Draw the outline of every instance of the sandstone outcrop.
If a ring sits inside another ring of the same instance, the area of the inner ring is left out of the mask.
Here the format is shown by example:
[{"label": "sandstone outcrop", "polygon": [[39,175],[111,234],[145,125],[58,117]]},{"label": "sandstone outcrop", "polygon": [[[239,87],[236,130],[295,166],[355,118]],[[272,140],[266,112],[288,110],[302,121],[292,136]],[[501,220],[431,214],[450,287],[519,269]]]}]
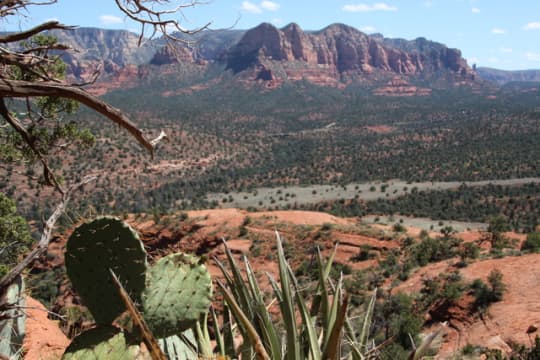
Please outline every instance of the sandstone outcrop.
[{"label": "sandstone outcrop", "polygon": [[[415,89],[409,85],[391,83],[397,75],[405,81],[412,77],[443,77],[452,81],[469,83],[475,79],[476,72],[470,68],[459,50],[422,38],[410,41],[399,39],[388,39],[378,34],[368,35],[352,27],[341,24],[333,24],[319,31],[304,31],[296,24],[291,24],[279,29],[267,22],[247,31],[234,30],[196,34],[195,43],[182,42],[166,45],[163,39],[152,40],[139,47],[139,35],[126,31],[81,28],[71,31],[56,31],[52,33],[60,42],[70,46],[75,50],[64,55],[70,75],[78,81],[87,81],[92,79],[98,70],[102,75],[102,83],[125,84],[127,75],[133,75],[131,82],[141,78],[140,73],[133,68],[155,65],[157,73],[175,71],[170,65],[186,63],[202,66],[217,64],[231,70],[239,81],[263,83],[268,88],[276,87],[287,81],[304,81],[323,86],[344,87],[351,82],[388,83],[385,88],[374,93],[392,95],[429,95],[424,89]],[[106,89],[118,87],[104,84],[95,93],[103,93]]]},{"label": "sandstone outcrop", "polygon": [[[376,77],[382,74],[419,75],[444,70],[464,78],[472,78],[472,71],[457,49],[450,49],[443,45],[420,38],[413,41],[384,39],[380,36],[369,36],[352,27],[337,23],[317,32],[305,32],[295,23],[279,29],[265,22],[257,27],[248,31],[238,43],[232,47],[226,57],[227,67],[236,73],[256,70],[255,78],[275,81],[277,77],[293,80],[309,78],[316,82],[319,78],[330,78],[336,81],[341,81],[349,77],[368,76]],[[321,82],[327,85],[328,79]]]}]

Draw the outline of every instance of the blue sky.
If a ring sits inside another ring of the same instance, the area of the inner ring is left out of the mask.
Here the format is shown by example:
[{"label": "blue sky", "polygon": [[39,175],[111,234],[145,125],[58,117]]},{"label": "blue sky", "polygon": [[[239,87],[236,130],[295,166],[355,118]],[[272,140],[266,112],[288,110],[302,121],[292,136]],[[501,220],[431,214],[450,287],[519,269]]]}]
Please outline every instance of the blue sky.
[{"label": "blue sky", "polygon": [[[396,37],[411,39],[422,36],[461,50],[470,63],[503,69],[540,69],[540,0],[374,0],[213,0],[208,4],[185,10],[182,22],[185,27],[195,28],[211,20],[213,28],[231,27],[245,29],[253,27],[262,22],[270,22],[280,27],[294,21],[307,30],[318,30],[332,23],[345,23],[368,33],[378,32],[387,37]],[[7,30],[24,29],[46,20],[56,19],[66,24],[138,31],[136,24],[127,20],[115,6],[114,0],[59,0],[57,5],[30,7],[26,19],[14,18],[0,23],[0,28]],[[176,0],[170,0],[171,3],[181,3]]]}]

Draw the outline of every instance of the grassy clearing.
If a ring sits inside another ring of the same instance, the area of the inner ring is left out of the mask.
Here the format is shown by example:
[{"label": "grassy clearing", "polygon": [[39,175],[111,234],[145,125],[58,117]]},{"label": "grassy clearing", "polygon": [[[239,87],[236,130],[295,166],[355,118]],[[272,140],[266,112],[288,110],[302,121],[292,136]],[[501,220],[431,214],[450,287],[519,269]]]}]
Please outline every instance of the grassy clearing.
[{"label": "grassy clearing", "polygon": [[386,182],[381,181],[364,183],[352,183],[344,186],[334,185],[288,186],[269,188],[258,188],[250,192],[212,193],[206,196],[208,201],[217,203],[219,208],[272,208],[276,207],[283,208],[306,204],[313,204],[325,201],[356,198],[366,201],[371,201],[381,199],[394,199],[414,191],[428,191],[457,189],[460,185],[464,184],[468,186],[479,187],[491,184],[504,186],[517,185],[523,185],[529,183],[540,183],[540,178],[523,178],[519,179],[496,180],[472,182],[424,182],[410,183],[400,180],[393,180]]},{"label": "grassy clearing", "polygon": [[385,216],[369,215],[361,218],[362,222],[369,224],[375,224],[392,225],[399,223],[407,227],[413,227],[428,231],[433,231],[440,232],[441,229],[447,226],[451,226],[456,231],[460,232],[470,230],[487,230],[488,225],[487,223],[475,222],[453,221],[447,220],[443,221],[426,218],[415,218],[396,215],[394,216]]}]

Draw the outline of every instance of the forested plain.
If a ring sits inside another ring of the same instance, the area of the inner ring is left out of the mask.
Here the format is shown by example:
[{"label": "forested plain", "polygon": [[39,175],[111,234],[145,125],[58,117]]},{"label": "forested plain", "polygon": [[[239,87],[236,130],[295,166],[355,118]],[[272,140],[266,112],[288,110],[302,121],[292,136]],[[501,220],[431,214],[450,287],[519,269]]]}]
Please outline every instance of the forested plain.
[{"label": "forested plain", "polygon": [[[285,83],[271,90],[261,84],[240,82],[217,67],[200,68],[194,65],[176,65],[168,73],[149,65],[143,79],[130,88],[109,92],[104,99],[125,110],[148,133],[166,132],[169,140],[160,146],[153,160],[140,151],[124,151],[137,146],[112,126],[105,126],[97,116],[83,109],[72,118],[89,126],[96,133],[97,145],[80,154],[72,154],[51,165],[65,170],[65,178],[75,178],[94,172],[105,174],[91,189],[87,186],[76,210],[81,212],[90,207],[99,212],[153,211],[161,213],[180,209],[214,206],[205,200],[206,193],[251,190],[261,186],[335,184],[396,179],[407,181],[470,181],[536,177],[540,175],[540,86],[532,83],[512,83],[500,88],[481,82],[474,85],[445,85],[434,88],[430,96],[390,97],[373,95],[374,85],[349,85],[344,88],[323,87],[304,82]],[[43,206],[31,200],[43,190],[30,182],[16,185],[16,181],[5,180],[0,186],[7,194],[16,196],[21,209],[34,218],[39,218]],[[18,179],[17,168],[5,169],[12,179]],[[427,80],[412,79],[412,85],[423,86]],[[538,192],[529,195],[536,200]]]}]

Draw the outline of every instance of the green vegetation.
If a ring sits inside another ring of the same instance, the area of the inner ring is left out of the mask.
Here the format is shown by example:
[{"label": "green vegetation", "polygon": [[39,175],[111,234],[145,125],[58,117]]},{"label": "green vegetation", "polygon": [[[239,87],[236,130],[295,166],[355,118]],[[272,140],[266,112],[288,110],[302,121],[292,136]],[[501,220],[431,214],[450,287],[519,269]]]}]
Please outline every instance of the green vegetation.
[{"label": "green vegetation", "polygon": [[419,266],[424,266],[431,262],[435,262],[454,257],[459,251],[459,247],[461,243],[459,239],[451,237],[447,238],[441,237],[434,238],[426,237],[413,247],[410,252],[410,259]]},{"label": "green vegetation", "polygon": [[540,232],[536,231],[535,232],[529,233],[524,243],[523,244],[521,249],[525,251],[540,252]]},{"label": "green vegetation", "polygon": [[137,343],[133,341],[129,345],[119,329],[110,326],[126,309],[130,314],[135,332],[126,330],[127,336],[132,337],[141,336],[150,352],[157,351],[157,343],[153,336],[163,339],[162,347],[168,342],[164,340],[177,335],[192,328],[208,310],[211,300],[211,279],[206,267],[193,257],[182,253],[170,254],[162,258],[149,269],[146,263],[146,253],[136,232],[123,222],[114,218],[104,217],[81,225],[74,231],[67,244],[66,265],[68,276],[97,323],[97,327],[76,337],[66,352],[65,359],[84,359],[88,352],[94,352],[99,360],[113,354],[136,353]]},{"label": "green vegetation", "polygon": [[503,276],[499,270],[495,269],[496,270],[492,270],[488,276],[488,281],[489,285],[486,285],[481,279],[477,279],[471,284],[471,288],[475,297],[475,307],[481,311],[485,311],[490,304],[494,302],[501,301],[503,297],[506,287],[502,280]]},{"label": "green vegetation", "polygon": [[[104,98],[112,103],[130,109],[129,116],[150,133],[157,133],[164,128],[169,129],[169,142],[162,145],[154,163],[145,158],[123,134],[118,134],[113,126],[98,126],[94,114],[86,110],[78,111],[77,120],[90,125],[101,144],[82,154],[72,151],[64,158],[65,176],[69,180],[91,169],[105,169],[112,175],[99,180],[92,198],[78,200],[82,209],[91,206],[102,212],[145,211],[158,207],[165,211],[170,209],[207,207],[206,193],[244,190],[248,192],[259,187],[323,184],[341,185],[354,182],[379,181],[389,184],[389,179],[401,179],[405,181],[454,181],[508,179],[538,176],[539,116],[537,110],[539,93],[532,91],[517,95],[505,89],[497,93],[498,101],[491,101],[467,88],[434,90],[432,97],[394,98],[371,96],[370,89],[352,85],[344,90],[316,86],[305,82],[286,84],[271,91],[255,85],[247,90],[227,75],[209,86],[204,85],[222,71],[216,63],[203,73],[197,66],[177,65],[177,73],[162,75],[157,67],[148,67],[148,76],[137,87],[109,93]],[[481,220],[498,214],[496,208],[511,210],[514,206],[491,206],[476,200],[477,189],[471,189],[472,202],[456,207],[434,201],[419,201],[418,211],[412,206],[400,206],[404,213],[421,212],[437,217]],[[518,206],[513,214],[505,214],[514,228],[529,228],[537,216],[521,210],[537,201],[538,189],[529,200],[526,193],[514,200]],[[2,191],[11,192],[19,200],[25,212],[35,217],[40,209],[32,209],[31,202],[6,182]],[[200,90],[177,93],[178,88],[202,83]],[[371,126],[386,126],[391,130],[381,133],[370,131]],[[271,206],[283,206],[279,198],[288,199],[283,192]],[[386,209],[374,203],[370,208],[387,213]],[[330,123],[337,123],[332,129],[323,129]],[[381,182],[373,193],[380,193]],[[505,196],[497,196],[504,205]],[[406,191],[414,195],[412,187]]]},{"label": "green vegetation", "polygon": [[[66,353],[65,359],[137,355],[142,340],[150,351],[160,353],[156,344],[171,357],[184,350],[192,357],[210,358],[213,354],[210,341],[215,339],[220,356],[269,359],[407,358],[416,347],[426,310],[435,320],[438,310],[456,303],[467,289],[457,271],[425,281],[420,297],[378,289],[388,281],[393,285],[407,279],[414,268],[460,255],[463,264],[480,255],[476,244],[462,244],[444,222],[450,219],[488,222],[494,255],[511,245],[502,233],[510,229],[531,232],[521,248],[526,251],[540,251],[538,231],[540,185],[461,187],[457,191],[421,192],[417,186],[392,188],[391,178],[408,182],[486,180],[538,177],[538,153],[540,134],[539,92],[507,88],[500,89],[434,86],[432,96],[419,98],[389,98],[372,96],[372,85],[349,84],[345,89],[327,88],[303,82],[284,84],[273,92],[256,84],[245,88],[215,63],[206,68],[191,64],[179,64],[166,75],[157,66],[144,67],[145,75],[135,87],[112,92],[103,98],[128,109],[135,125],[151,135],[167,128],[170,141],[162,146],[153,162],[132,150],[137,146],[130,137],[117,133],[114,126],[97,125],[95,114],[83,109],[75,116],[77,102],[57,96],[40,97],[34,102],[2,99],[0,138],[1,177],[0,184],[0,276],[6,273],[32,245],[29,232],[9,196],[30,219],[41,219],[55,204],[42,198],[44,184],[52,186],[60,193],[87,173],[107,172],[94,186],[75,193],[75,215],[85,211],[121,213],[147,211],[157,225],[169,211],[236,203],[238,199],[231,191],[246,191],[245,199],[258,194],[253,188],[283,186],[267,199],[269,206],[298,208],[297,197],[287,186],[328,184],[338,196],[335,202],[315,205],[319,210],[328,208],[339,215],[400,214],[438,218],[441,237],[408,238],[400,221],[393,225],[394,234],[386,237],[401,247],[360,248],[352,261],[378,260],[380,266],[356,273],[350,265],[324,260],[316,246],[301,251],[315,256],[293,272],[290,262],[300,253],[295,244],[279,240],[266,259],[278,258],[279,281],[271,277],[263,290],[259,279],[245,259],[243,272],[226,246],[227,265],[220,264],[225,281],[218,283],[224,302],[208,313],[212,294],[211,276],[198,258],[180,253],[166,255],[148,267],[146,251],[135,232],[118,220],[104,217],[76,228],[66,247],[66,270],[74,287],[98,326],[77,336]],[[31,85],[52,81],[64,87],[65,64],[48,50],[61,48],[51,36],[36,36],[21,45],[26,54],[41,65],[4,63],[1,82],[24,81]],[[500,271],[490,272],[487,284],[477,279],[468,290],[475,296],[474,306],[483,313],[491,303],[502,300],[506,288]],[[58,294],[62,268],[37,276],[29,282],[34,292],[51,303]],[[364,193],[385,197],[368,203],[359,200],[360,187],[355,187],[356,200],[338,197],[347,191],[346,183],[374,181]],[[87,319],[88,314],[76,307],[63,309],[69,326]],[[335,227],[326,223],[314,235],[314,240],[328,245]],[[249,237],[252,220],[247,216],[239,230],[240,237]],[[211,205],[205,198],[210,191],[227,194]],[[19,347],[22,330],[12,331],[7,338]],[[15,324],[17,316],[4,312],[2,323]],[[320,188],[309,188],[313,200],[324,194]],[[262,253],[260,241],[253,240],[252,254]],[[9,2],[15,13],[28,2]],[[527,356],[537,357],[539,340]],[[83,122],[88,123],[93,134],[77,125]],[[241,347],[234,347],[237,337],[244,339]],[[410,81],[420,86],[426,79],[414,79]],[[36,95],[12,93],[13,98]],[[417,359],[423,351],[417,350],[410,358]],[[11,302],[20,306],[20,295]],[[21,294],[23,283],[14,285]],[[149,149],[147,140],[138,141]]]},{"label": "green vegetation", "polygon": [[373,201],[356,201],[324,203],[304,208],[325,210],[339,216],[361,216],[369,214],[399,214],[407,216],[422,217],[444,220],[466,221],[492,223],[497,233],[510,230],[529,232],[533,231],[540,222],[540,184],[532,183],[520,186],[510,186],[490,185],[479,187],[460,186],[457,190],[433,191],[415,191],[395,199],[380,199]]},{"label": "green vegetation", "polygon": [[2,193],[0,193],[0,277],[6,274],[9,269],[18,263],[21,256],[28,252],[33,242],[28,225],[24,219],[17,212],[15,202]]},{"label": "green vegetation", "polygon": [[420,292],[419,305],[422,309],[430,314],[432,318],[432,321],[445,321],[449,319],[443,317],[447,316],[445,309],[457,302],[459,300],[466,289],[466,286],[462,280],[462,278],[458,271],[455,271],[448,274],[443,273],[434,278],[427,278],[423,279],[423,286]]},{"label": "green vegetation", "polygon": [[[390,296],[376,308],[374,316],[374,323],[384,335],[383,339],[395,338],[395,344],[404,350],[409,349],[414,345],[411,342],[411,338],[416,342],[423,323],[421,315],[416,311],[412,297],[402,293]],[[395,352],[396,348],[391,351]]]},{"label": "green vegetation", "polygon": [[[217,353],[227,358],[235,358],[240,352],[243,357],[265,359],[338,359],[344,356],[350,360],[395,358],[396,354],[417,359],[424,353],[433,338],[427,339],[415,350],[411,339],[417,342],[423,321],[412,296],[403,294],[376,296],[376,292],[366,292],[364,307],[349,307],[349,297],[344,290],[342,276],[335,272],[334,253],[325,262],[319,250],[316,255],[315,274],[306,282],[300,285],[288,262],[279,235],[276,244],[279,280],[269,279],[273,291],[263,292],[247,258],[242,271],[229,248],[225,246],[227,265],[218,262],[226,283],[217,282],[223,296],[222,321],[218,320],[218,313],[211,311],[213,326],[211,331],[207,320],[211,282],[207,269],[194,258],[181,253],[167,255],[147,270],[139,249],[143,247],[136,235],[125,223],[111,218],[101,218],[80,226],[69,239],[67,258],[73,258],[66,264],[68,273],[83,301],[98,321],[97,327],[78,335],[67,349],[63,359],[83,359],[91,354],[98,359],[108,358],[116,354],[134,358],[139,354],[141,341],[158,354],[164,351],[170,356],[177,356],[180,347],[195,357],[210,359],[214,354],[209,340],[212,332],[217,344]],[[89,263],[96,269],[89,276],[94,277],[93,283],[76,280],[86,271]],[[115,321],[117,328],[110,325],[115,317],[127,309],[131,321]],[[142,293],[137,280],[140,274],[139,266],[146,268],[142,273],[145,282]],[[116,295],[108,289],[112,278],[118,287]],[[242,347],[236,348],[234,339],[242,336]],[[94,247],[106,257],[91,256]],[[272,316],[272,305],[279,311],[280,317]],[[99,271],[101,266],[112,269],[108,272]],[[342,275],[350,271],[341,266]],[[133,303],[132,298],[140,298],[141,302]],[[122,275],[123,281],[118,281],[117,273]],[[117,304],[115,297],[121,297],[121,302]]]}]

